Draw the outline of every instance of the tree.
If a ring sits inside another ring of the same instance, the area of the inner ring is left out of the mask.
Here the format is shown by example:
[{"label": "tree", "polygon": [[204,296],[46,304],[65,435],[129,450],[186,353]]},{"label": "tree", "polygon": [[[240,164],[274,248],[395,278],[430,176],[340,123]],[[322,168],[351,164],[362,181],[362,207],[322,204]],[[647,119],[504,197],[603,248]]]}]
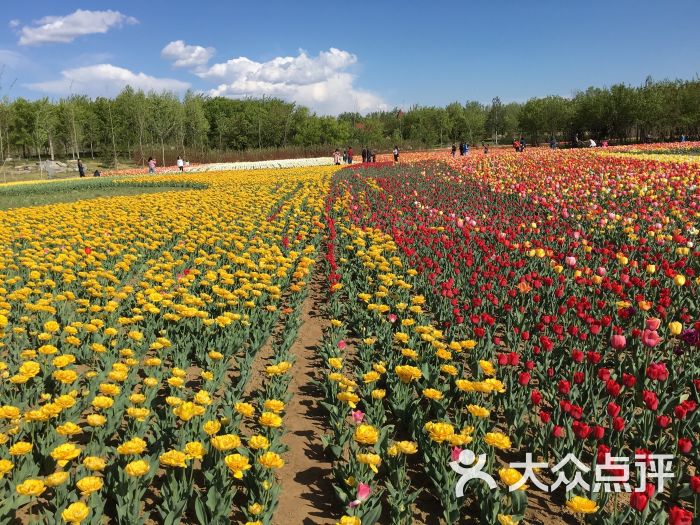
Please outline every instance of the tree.
[{"label": "tree", "polygon": [[22,152],[21,154],[25,159],[28,155],[28,150],[34,143],[34,127],[36,123],[36,114],[35,116],[36,107],[24,98],[18,98],[13,103],[11,109],[11,116],[8,131],[9,142],[16,147],[21,147]]},{"label": "tree", "polygon": [[173,137],[177,128],[181,123],[183,116],[182,107],[179,101],[175,95],[171,93],[167,93],[157,94],[152,92],[148,94],[147,101],[149,120],[149,124],[161,147],[161,154],[162,164],[166,166],[165,151],[165,143]]},{"label": "tree", "polygon": [[207,143],[207,134],[209,130],[209,123],[206,117],[204,109],[204,101],[203,96],[188,91],[185,96],[183,102],[183,113],[182,156],[186,156],[185,147],[196,149],[204,150]]},{"label": "tree", "polygon": [[543,104],[541,99],[532,98],[527,101],[520,109],[518,121],[521,129],[529,134],[531,142],[537,145],[539,140],[539,132],[544,128]]}]

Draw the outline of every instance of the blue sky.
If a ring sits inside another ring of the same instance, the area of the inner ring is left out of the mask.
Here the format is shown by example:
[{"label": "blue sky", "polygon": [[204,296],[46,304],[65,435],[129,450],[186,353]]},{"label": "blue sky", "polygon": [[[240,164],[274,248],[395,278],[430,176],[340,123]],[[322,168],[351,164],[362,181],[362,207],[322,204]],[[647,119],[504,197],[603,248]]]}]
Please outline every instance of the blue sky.
[{"label": "blue sky", "polygon": [[570,96],[575,89],[623,82],[638,85],[649,75],[655,78],[693,78],[700,74],[700,0],[563,2],[546,0],[531,2],[502,0],[495,8],[491,2],[358,1],[347,3],[330,1],[267,2],[158,0],[140,1],[4,0],[0,16],[0,63],[4,64],[0,95],[55,98],[75,92],[94,96],[115,94],[127,82],[143,89],[193,90],[233,97],[272,95],[296,101],[322,113],[413,105],[443,105],[453,101],[477,100],[485,103],[498,94],[504,101],[524,101],[531,97],[552,94]]}]

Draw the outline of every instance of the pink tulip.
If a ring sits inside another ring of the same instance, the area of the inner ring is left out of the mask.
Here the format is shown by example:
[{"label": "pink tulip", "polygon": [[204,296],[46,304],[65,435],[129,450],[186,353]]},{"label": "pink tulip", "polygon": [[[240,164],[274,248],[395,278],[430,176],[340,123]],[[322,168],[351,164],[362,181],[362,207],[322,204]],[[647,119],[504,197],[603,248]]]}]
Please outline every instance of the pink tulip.
[{"label": "pink tulip", "polygon": [[662,321],[658,318],[650,318],[645,321],[647,331],[648,330],[655,331],[659,329],[661,322]]},{"label": "pink tulip", "polygon": [[645,329],[642,334],[642,342],[645,346],[652,347],[656,346],[661,340],[661,339],[657,331],[653,330]]},{"label": "pink tulip", "polygon": [[365,415],[362,411],[358,410],[355,410],[350,413],[354,422],[360,424],[363,420]]},{"label": "pink tulip", "polygon": [[460,453],[461,455],[462,449],[456,446],[452,448],[451,453],[451,457],[452,461],[459,461]]},{"label": "pink tulip", "polygon": [[340,340],[338,344],[338,348],[341,350],[343,350],[345,349],[347,345],[345,341],[344,340]]},{"label": "pink tulip", "polygon": [[392,323],[396,322],[398,318],[397,317],[395,314],[391,313],[392,314],[388,314],[387,319]]},{"label": "pink tulip", "polygon": [[573,267],[576,265],[576,258],[572,256],[568,256],[565,258],[565,262],[568,266]]},{"label": "pink tulip", "polygon": [[364,483],[359,483],[357,489],[357,499],[353,501],[349,504],[349,507],[353,508],[359,505],[364,501],[367,500],[371,492],[371,488],[368,484]]},{"label": "pink tulip", "polygon": [[625,348],[626,344],[626,340],[625,336],[617,334],[616,334],[612,336],[611,337],[610,343],[612,347],[613,348],[617,350],[621,350]]},{"label": "pink tulip", "polygon": [[607,274],[607,272],[606,268],[601,266],[597,268],[596,272],[598,276],[603,277]]}]

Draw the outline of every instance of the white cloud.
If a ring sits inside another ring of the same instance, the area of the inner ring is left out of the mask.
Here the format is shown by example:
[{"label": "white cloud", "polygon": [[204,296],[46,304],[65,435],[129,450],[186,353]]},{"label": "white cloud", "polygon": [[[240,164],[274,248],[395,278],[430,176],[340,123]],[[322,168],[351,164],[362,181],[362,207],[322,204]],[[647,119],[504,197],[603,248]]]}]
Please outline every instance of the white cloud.
[{"label": "white cloud", "polygon": [[68,43],[80,36],[91,34],[106,33],[109,29],[127,24],[135,24],[139,22],[136,18],[127,16],[117,11],[108,10],[104,11],[94,11],[77,9],[74,13],[64,16],[48,16],[36,21],[35,25],[21,27],[19,45],[38,45],[55,42],[60,43]]},{"label": "white cloud", "polygon": [[272,96],[306,105],[321,113],[335,114],[347,111],[367,112],[388,107],[378,95],[354,87],[355,75],[347,70],[357,62],[357,58],[354,54],[334,48],[329,50],[321,52],[315,57],[310,57],[302,50],[296,57],[278,57],[266,62],[257,62],[244,57],[235,58],[223,63],[214,64],[208,68],[198,71],[197,75],[204,79],[221,82],[217,87],[208,92],[213,96],[241,97],[252,96]]},{"label": "white cloud", "polygon": [[30,84],[29,88],[37,91],[57,95],[84,94],[90,96],[113,96],[117,94],[128,85],[138,90],[162,92],[167,91],[182,92],[190,87],[190,83],[168,78],[158,78],[141,73],[135,73],[127,69],[107,64],[98,64],[90,66],[75,68],[62,71],[60,79]]},{"label": "white cloud", "polygon": [[9,27],[13,29],[19,27],[20,23],[21,24],[20,20],[16,19],[14,19],[9,22]]},{"label": "white cloud", "polygon": [[173,66],[179,68],[198,68],[207,64],[216,51],[213,47],[204,47],[196,45],[187,45],[183,40],[177,40],[171,42],[165,46],[161,52],[161,56],[165,59],[173,62]]}]

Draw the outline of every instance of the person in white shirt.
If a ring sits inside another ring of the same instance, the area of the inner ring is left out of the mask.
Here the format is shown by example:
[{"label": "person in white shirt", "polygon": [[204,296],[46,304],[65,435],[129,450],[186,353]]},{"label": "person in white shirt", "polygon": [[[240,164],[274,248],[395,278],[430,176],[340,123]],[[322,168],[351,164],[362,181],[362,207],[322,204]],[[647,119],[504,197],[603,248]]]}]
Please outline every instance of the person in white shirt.
[{"label": "person in white shirt", "polygon": [[590,147],[596,147],[596,142],[592,139],[590,139]]},{"label": "person in white shirt", "polygon": [[180,172],[183,172],[184,170],[184,161],[179,155],[177,161],[177,166]]}]

